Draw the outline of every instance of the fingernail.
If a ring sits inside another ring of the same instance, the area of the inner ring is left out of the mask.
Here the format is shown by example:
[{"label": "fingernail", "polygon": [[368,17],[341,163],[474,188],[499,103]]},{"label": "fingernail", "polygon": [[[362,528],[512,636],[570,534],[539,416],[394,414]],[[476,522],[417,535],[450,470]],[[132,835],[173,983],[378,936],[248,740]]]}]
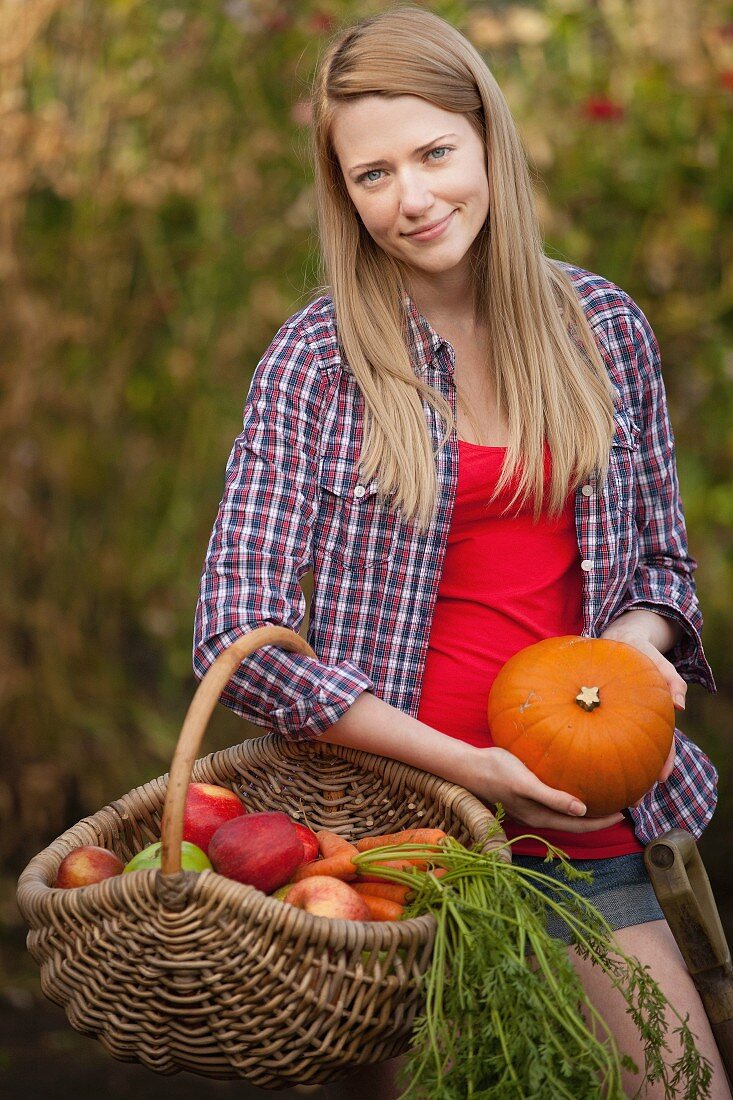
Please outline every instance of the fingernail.
[{"label": "fingernail", "polygon": [[569,811],[572,815],[581,816],[586,813],[586,806],[579,801],[573,801],[570,806]]},{"label": "fingernail", "polygon": [[673,698],[675,703],[680,709],[685,710],[685,699],[684,695],[680,694],[676,694]]}]

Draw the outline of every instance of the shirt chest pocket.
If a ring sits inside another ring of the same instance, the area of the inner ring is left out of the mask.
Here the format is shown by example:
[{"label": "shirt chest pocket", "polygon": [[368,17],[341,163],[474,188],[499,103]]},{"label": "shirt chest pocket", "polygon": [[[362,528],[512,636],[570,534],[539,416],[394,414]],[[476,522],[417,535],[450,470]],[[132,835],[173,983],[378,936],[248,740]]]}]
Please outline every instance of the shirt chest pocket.
[{"label": "shirt chest pocket", "polygon": [[617,408],[614,412],[614,421],[615,431],[610,450],[608,478],[608,491],[611,504],[624,519],[636,516],[636,468],[639,446],[639,428],[624,408]]},{"label": "shirt chest pocket", "polygon": [[394,512],[379,499],[377,478],[364,482],[355,463],[338,458],[325,458],[322,462],[319,475],[319,496],[318,543],[321,555],[350,569],[362,569],[372,567],[388,560],[394,549],[396,531],[399,521]]}]

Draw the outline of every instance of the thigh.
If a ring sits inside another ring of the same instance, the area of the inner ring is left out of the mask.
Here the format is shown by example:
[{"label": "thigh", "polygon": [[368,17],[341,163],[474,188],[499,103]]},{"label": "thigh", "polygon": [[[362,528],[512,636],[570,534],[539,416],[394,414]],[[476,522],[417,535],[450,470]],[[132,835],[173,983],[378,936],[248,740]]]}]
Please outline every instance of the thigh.
[{"label": "thigh", "polygon": [[[614,934],[621,949],[647,966],[670,1003],[683,1017],[689,1013],[689,1026],[696,1038],[699,1051],[711,1062],[713,1069],[711,1100],[730,1100],[731,1094],[726,1075],[703,1005],[668,924],[664,919],[617,930]],[[611,1028],[621,1051],[630,1054],[641,1070],[644,1064],[642,1043],[622,997],[602,971],[572,952],[573,962],[592,1001],[602,1014]],[[679,1021],[671,1014],[668,1019],[669,1062],[676,1060],[680,1047],[672,1031]],[[641,1076],[624,1072],[624,1086],[628,1096],[635,1096]],[[664,1089],[659,1084],[647,1088],[641,1095],[646,1100],[664,1100]]]}]

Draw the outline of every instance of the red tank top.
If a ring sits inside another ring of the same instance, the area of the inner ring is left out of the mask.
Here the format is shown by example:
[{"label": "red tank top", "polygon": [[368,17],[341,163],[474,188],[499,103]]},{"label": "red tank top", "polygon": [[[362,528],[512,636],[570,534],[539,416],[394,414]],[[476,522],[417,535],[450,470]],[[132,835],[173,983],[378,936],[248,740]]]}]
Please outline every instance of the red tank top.
[{"label": "red tank top", "polygon": [[[560,517],[550,520],[544,512],[536,525],[533,521],[532,501],[503,513],[517,484],[513,480],[493,501],[489,501],[499,478],[505,448],[476,446],[459,440],[459,468],[458,485],[431,631],[417,719],[447,734],[479,747],[492,746],[487,719],[487,699],[493,680],[504,663],[519,650],[547,637],[581,633],[583,582],[574,517],[574,497],[571,493]],[[611,827],[581,835],[557,830],[531,830],[505,818],[505,831],[510,838],[529,831],[541,835],[574,858],[599,858],[642,851],[629,819]],[[518,853],[545,856],[546,848],[537,841],[521,841],[512,847]],[[552,471],[549,449],[545,452],[545,481]]]}]

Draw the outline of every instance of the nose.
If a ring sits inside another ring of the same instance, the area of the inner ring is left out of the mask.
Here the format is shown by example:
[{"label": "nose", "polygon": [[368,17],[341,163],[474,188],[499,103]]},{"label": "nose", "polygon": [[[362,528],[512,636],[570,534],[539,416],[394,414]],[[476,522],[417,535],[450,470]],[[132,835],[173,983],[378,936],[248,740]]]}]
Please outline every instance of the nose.
[{"label": "nose", "polygon": [[420,172],[407,172],[400,178],[399,189],[400,207],[401,213],[408,217],[414,217],[422,215],[429,210],[434,201],[434,197],[428,186],[428,182]]}]

